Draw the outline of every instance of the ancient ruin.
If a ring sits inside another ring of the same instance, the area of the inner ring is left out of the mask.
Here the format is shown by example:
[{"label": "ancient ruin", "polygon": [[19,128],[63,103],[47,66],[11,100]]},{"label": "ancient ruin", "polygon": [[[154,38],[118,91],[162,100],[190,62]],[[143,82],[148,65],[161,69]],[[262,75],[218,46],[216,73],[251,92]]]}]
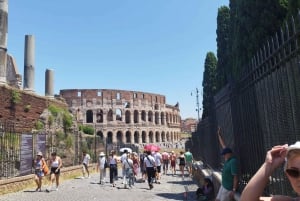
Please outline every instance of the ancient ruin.
[{"label": "ancient ruin", "polygon": [[165,96],[151,93],[120,90],[98,89],[67,89],[60,91],[60,96],[65,99],[71,111],[76,117],[76,121],[85,125],[90,125],[94,127],[96,131],[96,135],[103,139],[107,139],[106,143],[126,143],[133,144],[156,143],[173,143],[180,140],[180,124],[181,120],[179,106],[178,102],[175,106],[167,105]]}]

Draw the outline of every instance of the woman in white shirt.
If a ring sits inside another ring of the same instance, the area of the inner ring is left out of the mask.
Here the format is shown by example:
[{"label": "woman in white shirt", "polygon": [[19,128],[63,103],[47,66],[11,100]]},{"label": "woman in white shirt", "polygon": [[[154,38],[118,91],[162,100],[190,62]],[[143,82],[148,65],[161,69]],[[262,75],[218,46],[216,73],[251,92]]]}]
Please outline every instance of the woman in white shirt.
[{"label": "woman in white shirt", "polygon": [[[59,183],[60,171],[60,170],[62,166],[62,161],[60,157],[58,156],[57,156],[56,152],[52,152],[54,153],[51,153],[51,157],[49,165],[51,168],[50,175],[51,189],[52,189],[54,181],[55,179],[56,183],[56,190],[58,190]],[[49,189],[46,189],[46,191],[49,191]]]}]

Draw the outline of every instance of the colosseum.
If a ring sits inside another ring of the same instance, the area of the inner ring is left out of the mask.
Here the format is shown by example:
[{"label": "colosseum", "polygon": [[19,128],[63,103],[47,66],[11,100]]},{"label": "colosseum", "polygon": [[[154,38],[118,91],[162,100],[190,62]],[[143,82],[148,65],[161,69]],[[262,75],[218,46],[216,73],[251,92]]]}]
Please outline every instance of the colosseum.
[{"label": "colosseum", "polygon": [[179,106],[178,102],[175,106],[166,104],[166,100],[165,96],[157,94],[143,92],[120,90],[98,89],[67,89],[63,90],[60,90],[60,96],[65,99],[71,111],[76,117],[78,123],[82,123],[84,125],[90,125],[94,127],[96,131],[96,135],[102,139],[106,139],[106,143],[111,144],[121,143],[122,144],[134,144],[140,146],[144,145],[145,143],[164,144],[172,144],[180,140],[180,134],[181,130],[180,124],[181,120]]}]

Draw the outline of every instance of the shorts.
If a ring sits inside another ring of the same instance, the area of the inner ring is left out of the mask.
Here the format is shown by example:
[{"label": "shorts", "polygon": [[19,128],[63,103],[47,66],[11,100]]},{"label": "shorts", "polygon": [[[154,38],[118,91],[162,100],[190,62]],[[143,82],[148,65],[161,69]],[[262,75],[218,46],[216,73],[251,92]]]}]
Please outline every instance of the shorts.
[{"label": "shorts", "polygon": [[161,166],[156,166],[156,169],[157,173],[161,173]]},{"label": "shorts", "polygon": [[[60,168],[59,170],[58,167],[51,167],[50,174],[51,176],[51,174],[60,175]],[[58,170],[56,173],[57,168],[58,169]]]},{"label": "shorts", "polygon": [[226,189],[221,185],[217,195],[216,200],[223,201],[231,201],[230,194],[232,192]]},{"label": "shorts", "polygon": [[191,167],[192,167],[192,162],[191,161],[187,161],[186,164],[186,166]]},{"label": "shorts", "polygon": [[36,168],[35,173],[37,176],[38,177],[43,177],[44,175],[43,171],[39,169],[37,169]]}]

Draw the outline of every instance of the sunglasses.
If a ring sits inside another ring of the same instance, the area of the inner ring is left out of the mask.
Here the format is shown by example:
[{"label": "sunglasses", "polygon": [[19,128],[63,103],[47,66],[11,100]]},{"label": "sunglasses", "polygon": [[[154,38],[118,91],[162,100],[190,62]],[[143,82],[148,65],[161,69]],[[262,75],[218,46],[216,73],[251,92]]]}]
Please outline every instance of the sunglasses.
[{"label": "sunglasses", "polygon": [[300,176],[300,170],[298,169],[286,169],[285,171],[287,174],[288,175],[293,178],[299,178]]}]

